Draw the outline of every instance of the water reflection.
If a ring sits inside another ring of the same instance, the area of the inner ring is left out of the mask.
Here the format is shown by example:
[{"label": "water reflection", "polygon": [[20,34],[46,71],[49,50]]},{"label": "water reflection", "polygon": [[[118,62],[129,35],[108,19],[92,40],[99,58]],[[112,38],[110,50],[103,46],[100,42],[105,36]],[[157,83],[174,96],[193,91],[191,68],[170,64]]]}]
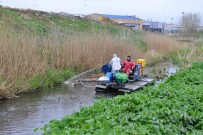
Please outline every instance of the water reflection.
[{"label": "water reflection", "polygon": [[41,92],[36,94],[35,93],[23,95],[19,98],[14,100],[9,100],[2,102],[0,102],[0,135],[6,135],[10,134],[14,135],[31,134],[40,134],[40,132],[36,132],[36,133],[33,132],[34,128],[39,127],[41,127],[48,122],[53,119],[61,119],[63,116],[68,115],[74,112],[75,111],[79,111],[80,107],[83,106],[87,106],[92,105],[95,96],[94,89],[87,89],[80,87],[76,87],[72,88],[68,87],[62,87],[58,88],[55,88],[48,91]]}]

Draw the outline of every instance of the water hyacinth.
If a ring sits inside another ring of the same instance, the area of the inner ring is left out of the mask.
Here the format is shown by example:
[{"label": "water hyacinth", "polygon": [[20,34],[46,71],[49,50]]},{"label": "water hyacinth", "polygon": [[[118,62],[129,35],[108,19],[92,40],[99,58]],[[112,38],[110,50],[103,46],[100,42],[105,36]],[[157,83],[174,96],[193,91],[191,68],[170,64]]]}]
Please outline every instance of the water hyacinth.
[{"label": "water hyacinth", "polygon": [[91,107],[85,107],[80,110],[81,111],[65,117],[61,120],[53,120],[42,129],[45,135],[90,134],[105,134],[109,135],[116,134],[114,135],[127,134],[169,134],[167,135],[176,134],[203,134],[203,63],[198,63],[189,68],[184,70],[168,78],[165,82],[161,84],[157,87],[149,86],[151,87],[145,87],[144,90],[129,95],[119,96],[115,97],[111,99],[103,99],[96,103]]}]

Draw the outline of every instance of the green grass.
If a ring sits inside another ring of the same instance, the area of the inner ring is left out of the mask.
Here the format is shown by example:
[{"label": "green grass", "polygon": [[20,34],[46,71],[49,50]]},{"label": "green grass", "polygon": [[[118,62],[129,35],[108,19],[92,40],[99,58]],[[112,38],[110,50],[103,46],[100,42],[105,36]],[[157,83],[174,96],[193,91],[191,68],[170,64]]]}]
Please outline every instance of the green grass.
[{"label": "green grass", "polygon": [[186,62],[183,58],[192,51],[191,50],[190,48],[184,48],[186,49],[182,49],[177,51],[172,52],[170,55],[173,61],[173,63],[181,66],[184,66]]},{"label": "green grass", "polygon": [[[14,10],[14,11],[10,9],[2,8],[0,7],[1,14],[5,17],[6,17],[7,23],[11,23],[7,25],[16,31],[19,31],[28,30],[32,32],[42,33],[46,33],[48,29],[47,24],[43,22],[41,18],[37,17],[34,15],[28,13],[24,13],[17,10]],[[25,16],[30,19],[26,19],[22,16]],[[4,17],[3,19],[5,19]]]},{"label": "green grass", "polygon": [[40,74],[36,75],[33,79],[31,79],[29,83],[30,87],[30,89],[37,89],[42,88],[44,89],[52,87],[57,85],[75,75],[75,71],[71,69],[65,69],[67,70],[58,71],[48,70],[46,74]]},{"label": "green grass", "polygon": [[7,29],[9,29],[11,34],[17,37],[19,32],[25,31],[32,32],[32,34],[42,36],[46,36],[52,34],[76,34],[81,33],[90,34],[94,33],[96,34],[103,33],[107,33],[111,35],[120,39],[123,39],[129,42],[138,46],[141,50],[146,51],[147,49],[145,44],[142,39],[143,34],[141,33],[143,32],[133,31],[126,27],[109,23],[102,23],[87,19],[83,19],[74,17],[73,16],[67,17],[57,14],[53,14],[44,12],[40,12],[29,10],[21,11],[17,9],[13,9],[0,7],[0,20],[1,20],[7,25]]},{"label": "green grass", "polygon": [[195,134],[199,135],[203,134],[203,63],[198,63],[189,68],[184,70],[174,75],[169,78],[163,83],[157,87],[152,86],[144,88],[144,90],[129,95],[119,96],[115,97],[111,99],[102,99],[99,101],[94,103],[94,105],[90,107],[83,107],[80,111],[73,114],[69,116],[65,116],[62,120],[53,120],[48,124],[41,129],[44,130],[44,135],[62,135],[77,134],[84,135],[82,134],[114,135],[139,134],[143,135],[152,134],[150,135],[164,134],[168,135],[175,134],[185,134],[190,135]]},{"label": "green grass", "polygon": [[13,9],[0,7],[0,20],[2,20],[7,27],[6,27],[8,32],[11,33],[11,38],[16,37],[18,37],[19,33],[22,33],[22,31],[26,33],[25,35],[32,37],[34,35],[36,35],[40,37],[54,35],[66,35],[68,34],[73,35],[77,35],[78,33],[93,34],[108,34],[119,39],[122,39],[130,43],[135,45],[140,49],[143,51],[147,51],[147,46],[143,41],[143,32],[138,31],[134,31],[127,27],[113,24],[109,23],[102,23],[87,19],[83,19],[74,17],[73,16],[67,17],[57,14],[54,14],[43,12],[28,10],[22,11],[17,9]]},{"label": "green grass", "polygon": [[176,51],[173,51],[170,55],[169,53],[169,57],[171,57],[173,61],[173,63],[179,65],[181,67],[190,67],[192,64],[193,63],[197,62],[202,61],[203,55],[202,53],[203,49],[203,44],[197,44],[199,45],[187,47]]},{"label": "green grass", "polygon": [[21,11],[17,9],[13,9],[0,7],[0,20],[4,19],[7,23],[11,23],[8,26],[17,31],[27,30],[35,33],[36,34],[46,34],[55,32],[62,33],[75,33],[82,32],[89,33],[96,32],[94,33],[101,32],[106,32],[115,35],[119,33],[124,30],[128,30],[128,28],[111,24],[109,23],[103,24],[92,20],[84,19],[77,18],[72,16],[68,17],[63,16],[58,14],[54,14],[43,12],[32,11],[32,10]]},{"label": "green grass", "polygon": [[203,38],[203,30],[199,30],[201,31],[196,31],[198,32],[194,33],[194,37],[197,38]]}]

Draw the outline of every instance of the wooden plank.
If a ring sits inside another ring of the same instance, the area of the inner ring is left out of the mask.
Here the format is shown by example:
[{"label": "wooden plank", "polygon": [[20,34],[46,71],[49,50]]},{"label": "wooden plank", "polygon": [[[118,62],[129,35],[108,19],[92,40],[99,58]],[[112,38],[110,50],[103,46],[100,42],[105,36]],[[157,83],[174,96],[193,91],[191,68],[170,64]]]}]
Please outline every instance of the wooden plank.
[{"label": "wooden plank", "polygon": [[130,84],[132,85],[127,85],[123,88],[119,89],[118,91],[130,93],[131,92],[139,89],[143,87],[142,86],[134,85]]},{"label": "wooden plank", "polygon": [[133,84],[133,85],[144,86],[150,83],[146,82],[138,81],[134,83]]},{"label": "wooden plank", "polygon": [[108,86],[102,85],[96,85],[96,88],[106,89],[107,87]]},{"label": "wooden plank", "polygon": [[105,92],[107,90],[103,89],[95,89],[96,92]]},{"label": "wooden plank", "polygon": [[143,78],[138,81],[150,82],[148,83],[150,83],[154,81],[154,79],[148,78]]},{"label": "wooden plank", "polygon": [[122,92],[130,93],[132,90],[120,89],[117,91]]},{"label": "wooden plank", "polygon": [[[155,79],[147,78],[143,78],[138,81],[132,81],[134,82],[130,81],[128,81],[130,82],[126,84],[124,88],[121,88],[117,90],[120,92],[131,93],[131,92],[139,89],[148,84],[153,82],[154,80]],[[97,84],[96,86],[96,90],[98,87],[98,89],[103,89],[103,90],[105,89],[108,87],[104,84],[105,85],[99,84]],[[103,91],[101,90],[99,90],[101,91]]]},{"label": "wooden plank", "polygon": [[133,84],[126,84],[124,88],[134,90],[141,88],[141,86]]},{"label": "wooden plank", "polygon": [[125,87],[118,90],[119,91],[124,92],[128,92],[129,93],[133,91],[137,90],[148,84],[153,82],[154,80],[155,79],[147,78],[143,78],[138,81],[134,81],[136,82],[133,81],[130,81],[129,83],[125,85]]}]

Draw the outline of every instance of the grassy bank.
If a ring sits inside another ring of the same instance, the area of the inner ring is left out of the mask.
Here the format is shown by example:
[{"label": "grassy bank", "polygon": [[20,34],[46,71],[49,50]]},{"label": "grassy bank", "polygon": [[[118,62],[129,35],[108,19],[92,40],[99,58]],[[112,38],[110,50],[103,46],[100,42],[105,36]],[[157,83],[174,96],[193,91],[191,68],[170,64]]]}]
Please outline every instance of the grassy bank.
[{"label": "grassy bank", "polygon": [[[192,63],[203,61],[203,53],[202,55],[203,47],[203,31],[198,31],[195,33],[190,37],[183,38],[190,40],[188,41],[190,42],[185,43],[186,45],[186,47],[185,47],[180,50],[175,51],[170,54],[170,56],[175,64],[177,64],[181,67],[191,67],[192,65]],[[179,37],[182,38],[184,37]]]},{"label": "grassy bank", "polygon": [[52,34],[61,34],[59,35],[68,34],[78,34],[78,32],[81,32],[86,34],[95,33],[102,33],[104,32],[114,34],[116,35],[121,34],[128,33],[129,31],[130,30],[125,27],[123,27],[109,23],[102,23],[98,22],[85,18],[76,17],[72,15],[66,15],[55,13],[40,11],[29,10],[21,9],[5,8],[0,6],[0,24],[6,26],[9,30],[13,31],[16,36],[18,32],[25,31],[40,35],[46,36]]},{"label": "grassy bank", "polygon": [[192,65],[192,63],[197,62],[203,61],[203,53],[202,55],[203,49],[203,44],[201,45],[191,46],[184,48],[181,50],[172,52],[170,55],[173,60],[174,63],[179,65],[181,67],[191,67]]},{"label": "grassy bank", "polygon": [[81,111],[65,117],[61,120],[53,120],[47,125],[43,128],[44,132],[44,135],[52,134],[56,135],[71,134],[107,134],[111,135],[124,134],[169,134],[167,135],[176,134],[203,134],[203,112],[202,108],[203,102],[203,94],[202,90],[203,86],[203,63],[198,63],[189,68],[184,70],[174,75],[169,78],[163,83],[157,87],[147,87],[142,91],[137,92],[129,95],[119,96],[115,97],[111,99],[103,99],[99,101],[94,103],[93,107],[83,107]]},{"label": "grassy bank", "polygon": [[[169,57],[169,54],[175,50],[178,50],[184,47],[184,46],[170,37],[137,31],[133,31],[128,28],[108,23],[102,23],[70,16],[69,17],[53,13],[49,13],[38,11],[25,10],[9,9],[0,7],[0,49],[0,97],[12,97],[12,95],[22,92],[26,92],[35,89],[53,86],[75,74],[92,68],[97,67],[109,62],[112,57],[112,54],[117,53],[119,57],[123,60],[125,59],[127,55],[131,55],[133,59],[142,58],[146,59],[149,65]],[[57,78],[61,78],[59,82]]]}]

